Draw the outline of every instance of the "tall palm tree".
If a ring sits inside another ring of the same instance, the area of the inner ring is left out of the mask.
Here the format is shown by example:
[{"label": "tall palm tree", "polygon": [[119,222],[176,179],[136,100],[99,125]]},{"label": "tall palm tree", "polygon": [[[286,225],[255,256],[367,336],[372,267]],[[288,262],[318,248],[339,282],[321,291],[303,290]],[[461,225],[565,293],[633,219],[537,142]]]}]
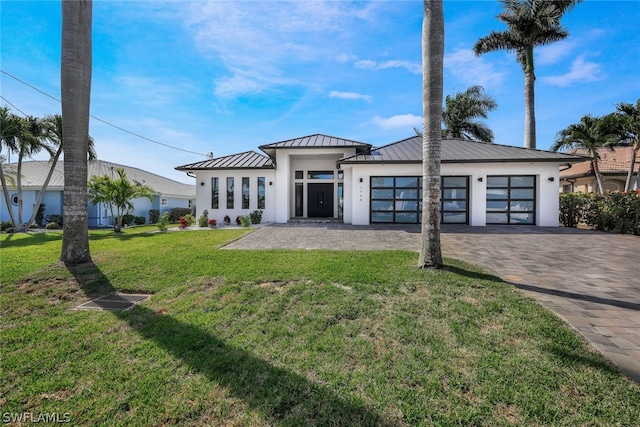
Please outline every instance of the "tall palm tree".
[{"label": "tall palm tree", "polygon": [[629,169],[625,185],[625,191],[640,189],[640,170],[636,176],[636,180],[632,188],[631,184],[635,167],[636,158],[640,153],[640,99],[638,99],[635,105],[628,103],[621,103],[616,105],[617,110],[615,114],[619,115],[619,124],[620,142],[632,148],[632,155]]},{"label": "tall palm tree", "polygon": [[[18,137],[21,131],[21,122],[19,117],[11,113],[7,107],[0,107],[0,154],[5,147],[8,153],[16,152],[18,148]],[[9,213],[10,219],[15,229],[18,224],[17,222],[12,208],[11,207],[11,198],[8,190],[7,179],[4,173],[4,168],[2,168],[0,163],[0,181],[2,186],[5,202]]]},{"label": "tall palm tree", "polygon": [[52,150],[45,142],[43,136],[43,125],[41,119],[32,116],[28,116],[21,119],[21,130],[18,137],[18,152],[17,173],[16,177],[17,185],[18,221],[16,228],[19,232],[28,229],[30,222],[25,223],[23,220],[23,203],[22,180],[22,169],[24,158],[33,156],[44,149],[52,155]]},{"label": "tall palm tree", "polygon": [[[48,141],[52,150],[56,150],[50,159],[50,168],[46,178],[36,200],[31,216],[27,224],[31,224],[34,220],[43,199],[44,195],[59,159],[62,153],[63,149],[62,116],[57,114],[47,116],[43,121],[44,138]],[[87,161],[93,161],[97,159],[93,140],[90,136],[87,145],[88,155]]]},{"label": "tall palm tree", "polygon": [[587,115],[582,117],[579,123],[571,124],[566,128],[557,133],[556,139],[550,150],[557,151],[564,149],[582,149],[588,152],[591,160],[592,169],[597,181],[599,194],[604,194],[603,178],[600,172],[598,162],[600,158],[598,149],[605,147],[611,148],[612,139],[615,138],[614,129],[609,121],[599,117],[595,117]]},{"label": "tall palm tree", "polygon": [[478,55],[499,50],[504,50],[516,53],[518,62],[522,65],[525,77],[524,93],[525,103],[524,148],[536,148],[536,131],[534,89],[535,76],[533,51],[536,46],[547,45],[561,40],[567,37],[568,33],[560,24],[561,17],[569,10],[583,0],[500,0],[505,9],[496,17],[506,24],[509,29],[499,32],[493,31],[487,36],[480,38],[474,46],[474,53]]},{"label": "tall palm tree", "polygon": [[443,138],[476,140],[487,142],[493,142],[493,132],[483,123],[474,119],[481,118],[487,119],[488,112],[497,108],[497,103],[493,98],[485,94],[482,86],[475,85],[470,87],[465,91],[451,96],[447,95],[445,101],[445,108],[442,115],[443,133]]},{"label": "tall palm tree", "polygon": [[443,264],[441,251],[440,228],[440,195],[441,189],[440,176],[441,144],[442,132],[441,128],[442,114],[444,35],[444,25],[443,4],[442,0],[424,0],[424,11],[422,31],[422,52],[423,86],[422,96],[423,106],[423,173],[422,244],[419,259],[419,267],[424,268],[441,268]]},{"label": "tall palm tree", "polygon": [[63,238],[61,256],[61,261],[71,264],[91,262],[88,233],[88,192],[87,188],[88,176],[87,154],[92,66],[92,0],[62,0],[61,84],[63,150],[65,154],[64,171],[65,186],[63,200]]}]

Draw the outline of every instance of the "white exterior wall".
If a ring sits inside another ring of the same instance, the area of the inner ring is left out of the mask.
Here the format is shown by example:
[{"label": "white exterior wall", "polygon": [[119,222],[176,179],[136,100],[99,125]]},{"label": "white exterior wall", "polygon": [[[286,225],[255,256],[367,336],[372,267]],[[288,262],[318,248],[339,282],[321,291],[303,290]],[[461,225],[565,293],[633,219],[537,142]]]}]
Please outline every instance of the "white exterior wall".
[{"label": "white exterior wall", "polygon": [[[253,211],[258,210],[257,205],[258,192],[257,183],[257,177],[265,177],[265,208],[263,212],[262,222],[274,222],[276,217],[276,175],[274,170],[270,169],[259,170],[247,169],[236,169],[234,170],[217,170],[195,171],[196,179],[196,218],[202,215],[203,211],[207,210],[210,219],[215,219],[222,225],[224,216],[228,214],[233,224],[238,215],[248,215]],[[249,209],[242,209],[242,177],[248,177],[250,181]],[[216,176],[219,180],[219,209],[211,209],[212,199],[211,179]],[[234,177],[234,209],[227,209],[227,192],[226,181],[227,177]]]},{"label": "white exterior wall", "polygon": [[[536,225],[541,226],[557,227],[559,223],[558,213],[559,209],[558,187],[559,171],[559,163],[483,163],[454,164],[445,163],[441,165],[441,176],[469,176],[469,225],[476,226],[486,226],[486,188],[487,176],[494,175],[536,175]],[[422,166],[418,164],[364,164],[362,165],[342,165],[345,172],[345,205],[350,204],[349,208],[345,207],[345,223],[350,223],[354,225],[369,225],[370,191],[370,176],[422,176]],[[347,185],[353,197],[347,198]],[[350,179],[350,185],[346,184],[348,175]],[[482,176],[483,182],[477,181]],[[553,181],[548,180],[553,177]]]},{"label": "white exterior wall", "polygon": [[[276,179],[277,183],[276,206],[276,223],[286,223],[295,213],[295,195],[294,186],[295,170],[301,170],[305,172],[303,180],[297,182],[304,182],[305,186],[303,206],[304,206],[304,217],[307,213],[307,192],[306,183],[313,182],[329,182],[338,183],[336,162],[341,158],[355,154],[355,148],[349,147],[324,147],[318,148],[280,149],[276,150]],[[319,171],[325,170],[334,172],[334,180],[307,180],[306,172],[310,170]],[[338,198],[337,185],[334,185],[334,217],[337,217],[338,209]],[[347,180],[345,176],[344,183],[346,192]],[[345,206],[347,198],[345,193]]]}]

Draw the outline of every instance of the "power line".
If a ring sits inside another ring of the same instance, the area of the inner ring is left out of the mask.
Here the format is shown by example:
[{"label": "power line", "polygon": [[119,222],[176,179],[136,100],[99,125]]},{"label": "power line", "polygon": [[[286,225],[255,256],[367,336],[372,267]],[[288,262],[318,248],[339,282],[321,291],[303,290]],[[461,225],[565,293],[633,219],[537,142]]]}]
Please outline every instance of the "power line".
[{"label": "power line", "polygon": [[[208,157],[207,154],[200,153],[169,145],[149,138],[128,130],[90,114],[90,117],[100,122],[126,133],[153,143],[166,147],[184,152],[201,156]],[[61,102],[61,100],[24,81],[13,75],[1,69],[0,72],[6,75],[36,91],[58,102]],[[0,97],[26,116],[26,114],[16,107],[3,96]]]}]

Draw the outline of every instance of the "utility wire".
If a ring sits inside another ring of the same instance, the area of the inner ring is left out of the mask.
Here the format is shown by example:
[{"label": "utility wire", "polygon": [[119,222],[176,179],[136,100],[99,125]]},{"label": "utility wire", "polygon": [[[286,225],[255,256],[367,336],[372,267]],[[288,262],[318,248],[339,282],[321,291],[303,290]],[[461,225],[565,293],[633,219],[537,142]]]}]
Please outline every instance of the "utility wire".
[{"label": "utility wire", "polygon": [[[201,156],[208,157],[208,155],[169,145],[146,137],[118,126],[107,121],[90,114],[90,117],[100,122],[126,133],[153,143],[184,152]],[[61,102],[61,100],[24,81],[13,75],[1,69],[0,72],[6,75],[40,93],[58,102]],[[27,115],[16,107],[3,96],[0,97],[26,116]]]}]

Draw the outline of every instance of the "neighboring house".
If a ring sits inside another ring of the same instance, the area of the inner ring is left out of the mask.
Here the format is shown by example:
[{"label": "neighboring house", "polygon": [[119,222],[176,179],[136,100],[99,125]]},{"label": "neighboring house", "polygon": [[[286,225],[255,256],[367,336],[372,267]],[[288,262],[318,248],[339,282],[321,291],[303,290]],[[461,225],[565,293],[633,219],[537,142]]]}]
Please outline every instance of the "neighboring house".
[{"label": "neighboring house", "polygon": [[[142,216],[149,220],[149,210],[154,209],[159,210],[161,214],[175,208],[192,208],[196,191],[193,185],[182,183],[136,168],[98,160],[88,163],[88,177],[109,175],[116,178],[116,168],[123,168],[129,181],[135,184],[148,185],[153,191],[152,201],[146,198],[133,199],[134,208],[133,215]],[[46,161],[27,161],[22,164],[23,220],[27,221],[31,215],[39,192],[43,185],[51,165]],[[57,164],[42,201],[45,206],[45,215],[63,215],[64,162],[60,160]],[[94,227],[109,226],[113,225],[113,219],[107,206],[102,204],[94,205],[88,201],[89,213],[89,226]],[[4,198],[0,196],[0,220],[9,222],[10,218]],[[18,216],[16,188],[9,188],[12,207],[17,221]],[[2,165],[8,169],[15,170],[15,164]]]},{"label": "neighboring house", "polygon": [[[615,151],[605,148],[599,149],[600,160],[598,162],[598,166],[603,177],[604,191],[624,191],[626,181],[632,158],[635,153],[631,147],[615,147]],[[570,168],[561,168],[560,175],[560,192],[564,193],[575,192],[598,192],[598,186],[591,162],[592,161],[589,160],[573,164]],[[632,183],[632,188],[640,169],[640,157],[636,159]],[[588,156],[587,150],[576,149],[568,152],[570,154]]]},{"label": "neighboring house", "polygon": [[[421,223],[422,138],[417,136],[378,148],[365,143],[318,134],[259,146],[262,153],[250,151],[175,167],[196,177],[196,202],[199,216],[206,208],[210,217],[221,221],[226,214],[233,220],[237,215],[246,215],[256,209],[263,209],[263,221],[282,223],[301,218],[331,218],[355,225],[366,225],[378,223]],[[559,203],[557,185],[560,165],[584,160],[580,156],[473,141],[443,140],[441,161],[442,189],[442,222],[483,226],[487,224],[533,224],[541,226],[558,226]]]}]

